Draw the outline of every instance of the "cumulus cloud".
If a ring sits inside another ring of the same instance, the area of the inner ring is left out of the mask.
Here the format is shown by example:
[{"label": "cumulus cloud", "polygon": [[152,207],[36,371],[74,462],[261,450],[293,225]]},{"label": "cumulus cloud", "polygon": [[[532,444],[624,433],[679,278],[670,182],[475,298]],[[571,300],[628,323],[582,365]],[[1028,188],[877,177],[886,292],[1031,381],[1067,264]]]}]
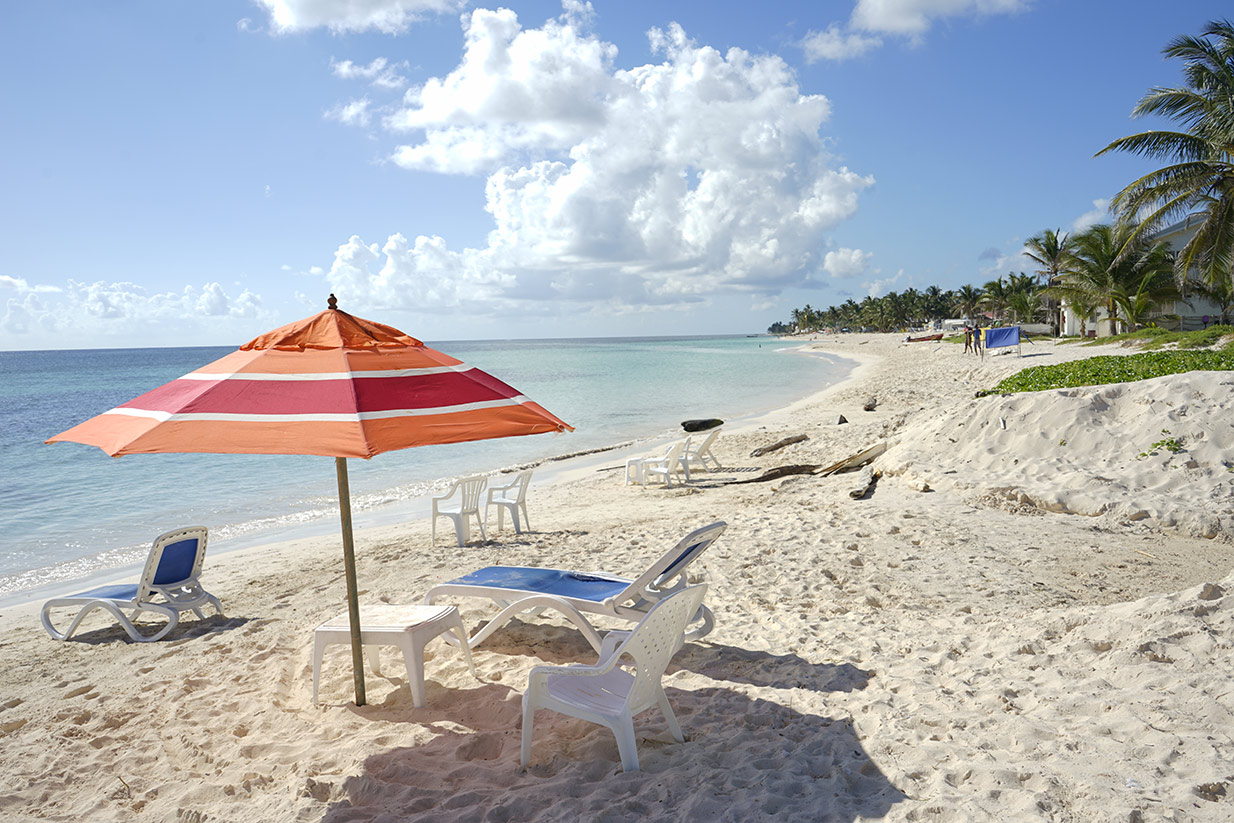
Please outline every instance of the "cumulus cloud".
[{"label": "cumulus cloud", "polygon": [[[178,292],[150,292],[134,283],[98,281],[88,283],[68,280],[64,287],[42,286],[16,288],[17,295],[7,300],[0,321],[1,340],[8,346],[21,347],[27,334],[53,335],[58,343],[71,346],[106,344],[112,340],[131,341],[135,329],[146,335],[153,345],[181,342],[216,341],[220,322],[268,319],[263,315],[260,297],[247,290],[232,298],[218,282],[210,282],[199,288],[188,286]],[[8,281],[25,282],[6,276],[0,283]]]},{"label": "cumulus cloud", "polygon": [[799,44],[809,64],[823,59],[839,61],[858,57],[883,44],[880,35],[898,36],[919,43],[936,20],[957,17],[979,17],[1020,12],[1029,8],[1031,0],[858,0],[845,27],[835,22],[822,31],[810,30]]},{"label": "cumulus cloud", "polygon": [[839,61],[860,56],[882,44],[881,39],[851,32],[842,32],[837,24],[833,24],[824,31],[810,31],[801,43],[808,63],[814,63],[823,59]]},{"label": "cumulus cloud", "polygon": [[413,22],[433,15],[456,12],[465,4],[465,0],[257,0],[257,4],[268,10],[272,32],[289,33],[317,28],[326,28],[337,33],[373,30],[389,34],[405,32]]},{"label": "cumulus cloud", "polygon": [[872,298],[877,298],[891,291],[893,286],[900,280],[904,273],[901,268],[894,276],[862,282],[862,286],[866,291],[867,295]]},{"label": "cumulus cloud", "polygon": [[386,89],[398,89],[406,85],[407,79],[398,73],[398,69],[405,69],[409,66],[406,61],[391,65],[385,57],[377,57],[366,66],[358,65],[349,60],[337,61],[331,59],[331,69],[334,75],[342,79],[360,79],[366,81],[375,86]]},{"label": "cumulus cloud", "polygon": [[24,278],[17,278],[6,275],[0,275],[0,288],[8,288],[22,294],[29,293],[52,293],[61,292],[60,288],[49,285],[30,285]]},{"label": "cumulus cloud", "polygon": [[1029,7],[1029,0],[858,0],[849,22],[853,28],[871,32],[913,37],[919,37],[927,32],[935,20],[961,16],[976,17],[1021,12]]},{"label": "cumulus cloud", "polygon": [[823,267],[832,277],[842,278],[859,276],[867,272],[869,260],[873,257],[873,253],[863,251],[859,249],[840,248],[835,250],[827,252],[824,258]]},{"label": "cumulus cloud", "polygon": [[567,303],[615,313],[696,304],[722,291],[771,297],[788,286],[805,284],[822,263],[827,231],[856,211],[860,193],[874,181],[833,161],[819,132],[831,112],[826,97],[800,93],[792,70],[777,56],[752,55],[736,47],[725,52],[693,42],[676,24],[648,32],[658,62],[631,68],[616,68],[617,48],[587,32],[589,5],[570,3],[561,17],[533,30],[523,28],[513,11],[476,9],[464,19],[465,43],[458,67],[407,92],[405,107],[385,119],[384,126],[412,139],[393,151],[394,162],[410,170],[485,175],[485,207],[493,222],[485,247],[453,249],[440,237],[392,235],[381,245],[354,237],[340,245],[327,279],[336,293],[361,294],[366,305],[398,308],[506,312],[558,311]]},{"label": "cumulus cloud", "polygon": [[1092,201],[1093,208],[1076,218],[1071,225],[1072,232],[1077,233],[1082,232],[1097,224],[1111,221],[1112,217],[1109,211],[1110,199],[1100,198]]},{"label": "cumulus cloud", "polygon": [[371,101],[366,97],[332,107],[324,113],[324,117],[350,126],[367,127],[371,121],[370,110]]}]

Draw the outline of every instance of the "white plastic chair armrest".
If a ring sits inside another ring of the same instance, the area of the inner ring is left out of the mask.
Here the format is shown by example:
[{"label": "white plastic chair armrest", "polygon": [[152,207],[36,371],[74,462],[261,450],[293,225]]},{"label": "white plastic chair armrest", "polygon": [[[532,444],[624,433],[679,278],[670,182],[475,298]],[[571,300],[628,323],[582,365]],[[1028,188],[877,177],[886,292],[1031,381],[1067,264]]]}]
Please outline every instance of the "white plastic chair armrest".
[{"label": "white plastic chair armrest", "polygon": [[611,658],[618,647],[633,633],[629,630],[617,630],[609,632],[604,636],[599,654],[599,659],[598,664],[607,661]]}]

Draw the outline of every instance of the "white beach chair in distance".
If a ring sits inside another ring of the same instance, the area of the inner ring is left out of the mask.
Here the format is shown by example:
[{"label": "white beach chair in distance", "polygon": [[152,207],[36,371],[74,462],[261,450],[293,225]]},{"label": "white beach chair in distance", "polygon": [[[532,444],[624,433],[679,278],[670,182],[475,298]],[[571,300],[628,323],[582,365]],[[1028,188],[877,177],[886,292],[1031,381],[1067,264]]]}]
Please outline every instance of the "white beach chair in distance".
[{"label": "white beach chair in distance", "polygon": [[[198,579],[203,566],[208,534],[207,527],[195,526],[169,531],[155,539],[138,583],[134,585],[111,585],[47,601],[41,610],[41,623],[50,636],[61,641],[68,639],[88,614],[97,609],[108,611],[120,624],[133,641],[150,642],[162,639],[178,625],[180,611],[191,611],[204,620],[201,608],[209,603],[221,617],[222,611],[219,599],[204,590]],[[142,635],[133,622],[141,612],[150,612],[168,617],[168,624],[152,635]],[[54,627],[50,615],[51,610],[60,607],[78,608],[77,612],[66,631],[61,632]]]},{"label": "white beach chair in distance", "polygon": [[[454,598],[469,597],[492,599],[502,610],[467,640],[473,649],[520,613],[551,609],[559,612],[577,626],[592,647],[598,652],[602,644],[602,637],[583,614],[587,613],[635,622],[641,621],[656,603],[687,587],[686,570],[726,529],[725,522],[716,522],[693,531],[683,538],[637,578],[629,579],[600,572],[586,573],[548,568],[489,566],[431,588],[424,599],[428,605],[443,597]],[[703,637],[714,628],[714,617],[707,605],[700,605],[691,618],[691,625],[685,636],[689,641]],[[454,642],[448,635],[445,642]]]},{"label": "white beach chair in distance", "polygon": [[682,461],[688,470],[692,468],[700,468],[704,471],[711,471],[713,468],[717,470],[721,468],[720,462],[711,451],[711,447],[720,433],[722,427],[716,427],[710,431],[699,445],[692,446],[687,438],[687,445],[682,457]]},{"label": "white beach chair in distance", "polygon": [[642,468],[644,485],[658,478],[662,478],[667,487],[671,487],[673,483],[673,477],[679,472],[684,473],[685,480],[689,483],[689,468],[682,458],[688,445],[690,437],[673,444],[663,457],[655,458],[649,458],[644,460]]},{"label": "white beach chair in distance", "polygon": [[[537,709],[549,709],[605,726],[615,734],[623,771],[639,770],[639,764],[632,717],[654,707],[659,708],[674,739],[682,743],[685,739],[662,686],[662,676],[672,657],[682,645],[685,626],[700,607],[707,590],[706,584],[688,587],[658,602],[632,631],[613,632],[605,636],[597,664],[588,666],[536,666],[531,670],[522,702],[521,765],[526,768],[530,760],[534,717]],[[633,672],[620,667],[632,664]]]},{"label": "white beach chair in distance", "polygon": [[513,481],[506,485],[489,487],[485,509],[485,521],[487,525],[488,510],[495,505],[498,510],[498,529],[503,528],[504,513],[508,508],[516,534],[521,534],[520,519],[520,509],[522,514],[522,525],[530,528],[525,501],[533,469],[527,469],[516,475]]},{"label": "white beach chair in distance", "polygon": [[432,545],[436,545],[436,522],[439,517],[447,517],[453,521],[458,546],[462,548],[470,539],[470,518],[474,517],[480,527],[482,538],[486,540],[484,521],[480,512],[480,501],[488,480],[482,476],[472,476],[456,480],[444,496],[432,498]]}]

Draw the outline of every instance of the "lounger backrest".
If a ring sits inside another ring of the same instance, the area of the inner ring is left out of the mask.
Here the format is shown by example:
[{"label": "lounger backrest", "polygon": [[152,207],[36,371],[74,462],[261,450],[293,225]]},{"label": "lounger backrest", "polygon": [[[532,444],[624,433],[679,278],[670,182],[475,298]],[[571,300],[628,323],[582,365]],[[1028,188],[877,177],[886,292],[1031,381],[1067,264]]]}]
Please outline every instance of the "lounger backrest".
[{"label": "lounger backrest", "polygon": [[694,531],[687,535],[630,585],[620,597],[619,602],[636,597],[643,597],[647,599],[660,599],[655,596],[648,598],[648,594],[660,595],[685,586],[684,573],[688,566],[726,530],[726,523],[718,521]]},{"label": "lounger backrest", "polygon": [[710,432],[699,447],[695,451],[695,453],[700,454],[708,451],[710,447],[722,429],[718,426]]},{"label": "lounger backrest", "polygon": [[614,653],[615,657],[628,656],[634,660],[636,667],[635,680],[626,699],[628,705],[640,706],[652,702],[662,676],[670,660],[682,644],[685,627],[697,612],[708,589],[706,583],[686,588],[656,603]]},{"label": "lounger backrest", "polygon": [[178,529],[163,534],[155,539],[140,580],[138,598],[144,601],[152,585],[163,586],[173,586],[179,583],[196,580],[202,569],[208,537],[207,527],[197,526]]}]

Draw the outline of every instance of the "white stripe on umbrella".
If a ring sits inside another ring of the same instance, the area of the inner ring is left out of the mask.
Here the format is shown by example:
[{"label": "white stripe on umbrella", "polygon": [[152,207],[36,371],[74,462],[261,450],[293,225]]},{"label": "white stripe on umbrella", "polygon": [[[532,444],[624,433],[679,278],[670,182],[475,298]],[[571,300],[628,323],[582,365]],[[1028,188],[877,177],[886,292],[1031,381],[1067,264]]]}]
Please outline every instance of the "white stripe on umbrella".
[{"label": "white stripe on umbrella", "polygon": [[461,373],[476,370],[476,367],[463,364],[456,366],[447,366],[416,369],[294,374],[260,373],[211,373],[195,372],[184,375],[177,379],[184,380],[209,381],[219,382],[231,380],[270,381],[299,381],[344,380],[363,378],[389,378],[423,376],[455,372]]},{"label": "white stripe on umbrella", "polygon": [[164,422],[216,421],[237,422],[350,422],[455,413],[517,405],[530,401],[525,396],[519,395],[513,398],[453,405],[446,405],[421,409],[399,409],[351,414],[312,413],[308,414],[247,414],[225,413],[173,413],[164,411],[140,409],[130,407],[116,408],[103,413],[148,418]]}]

